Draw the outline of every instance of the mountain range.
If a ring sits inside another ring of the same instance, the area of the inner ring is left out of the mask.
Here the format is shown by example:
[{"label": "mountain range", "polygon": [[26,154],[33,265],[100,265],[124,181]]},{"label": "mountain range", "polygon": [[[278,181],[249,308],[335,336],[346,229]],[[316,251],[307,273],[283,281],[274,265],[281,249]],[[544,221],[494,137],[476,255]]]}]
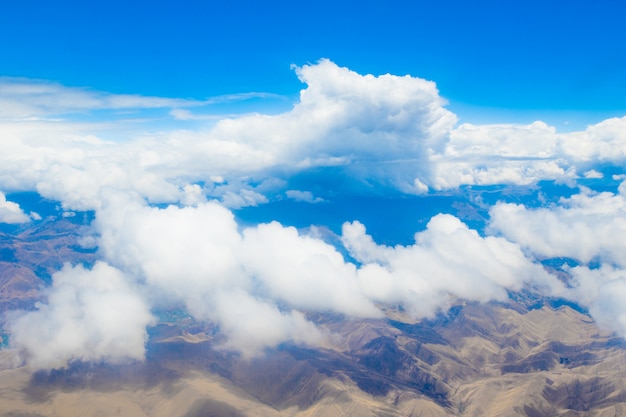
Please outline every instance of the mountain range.
[{"label": "mountain range", "polygon": [[541,297],[530,288],[510,294],[507,301],[482,303],[456,300],[451,309],[428,319],[414,320],[400,308],[385,307],[385,318],[359,319],[331,313],[309,313],[306,318],[333,337],[325,345],[315,348],[289,343],[267,350],[260,356],[248,358],[224,348],[223,337],[214,323],[194,320],[182,307],[172,306],[154,313],[159,319],[149,330],[145,361],[129,360],[114,363],[73,361],[66,368],[34,371],[25,364],[19,351],[11,345],[10,320],[17,310],[29,310],[46,297],[43,289],[50,284],[50,275],[65,263],[92,265],[98,252],[78,245],[83,225],[79,220],[50,219],[0,232],[0,296],[2,348],[0,352],[0,417],[79,416],[171,416],[192,417],[295,416],[416,416],[617,416],[626,414],[626,341],[600,328],[581,307],[558,300]]}]

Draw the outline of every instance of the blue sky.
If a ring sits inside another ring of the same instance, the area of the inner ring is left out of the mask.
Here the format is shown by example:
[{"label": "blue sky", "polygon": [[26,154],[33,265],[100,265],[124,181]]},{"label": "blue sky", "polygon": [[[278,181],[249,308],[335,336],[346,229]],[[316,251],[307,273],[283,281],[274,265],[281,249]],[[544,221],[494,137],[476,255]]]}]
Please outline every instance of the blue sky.
[{"label": "blue sky", "polygon": [[[5,230],[22,230],[50,218],[87,220],[78,244],[97,253],[98,262],[89,266],[69,264],[53,275],[47,301],[8,324],[13,345],[28,352],[33,368],[61,367],[73,358],[88,360],[142,359],[153,310],[164,303],[185,307],[194,318],[219,325],[224,346],[250,357],[285,342],[316,346],[333,343],[328,330],[312,322],[306,314],[330,312],[352,317],[381,318],[399,305],[412,321],[444,312],[458,300],[476,301],[505,300],[508,292],[526,289],[579,304],[602,326],[626,336],[626,186],[626,95],[625,6],[621,2],[449,1],[413,2],[283,2],[48,2],[28,0],[0,5],[0,222]],[[78,334],[61,340],[53,330],[67,326]],[[544,263],[562,268],[559,278]]]},{"label": "blue sky", "polygon": [[203,99],[218,95],[258,91],[269,92],[296,98],[301,85],[289,69],[291,64],[302,65],[326,58],[360,73],[411,75],[433,80],[463,120],[486,122],[547,120],[565,130],[565,121],[581,127],[579,120],[589,123],[625,113],[626,77],[626,29],[623,24],[626,7],[621,1],[586,2],[522,1],[371,1],[349,2],[324,1],[312,3],[234,1],[230,2],[168,1],[101,2],[97,4],[74,1],[49,2],[34,0],[4,3],[0,8],[0,74],[57,81],[67,86],[81,86],[109,92]]}]

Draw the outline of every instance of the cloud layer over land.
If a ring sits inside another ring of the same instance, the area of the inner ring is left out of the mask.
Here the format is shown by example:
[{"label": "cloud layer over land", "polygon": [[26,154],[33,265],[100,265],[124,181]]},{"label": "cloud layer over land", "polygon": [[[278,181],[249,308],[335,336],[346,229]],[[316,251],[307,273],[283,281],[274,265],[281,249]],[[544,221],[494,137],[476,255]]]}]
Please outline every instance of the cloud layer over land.
[{"label": "cloud layer over land", "polygon": [[[603,177],[606,166],[619,169],[626,157],[626,118],[605,120],[580,132],[562,133],[540,121],[527,125],[457,125],[457,116],[448,110],[434,83],[412,76],[361,75],[326,60],[294,69],[305,86],[292,110],[274,115],[254,113],[202,123],[206,102],[152,97],[122,96],[21,79],[0,79],[0,91],[6,92],[0,105],[0,191],[35,191],[62,204],[65,210],[95,210],[92,234],[102,260],[91,269],[68,265],[54,276],[46,302],[12,322],[12,342],[26,352],[32,367],[62,367],[69,359],[110,360],[142,357],[152,307],[161,303],[183,304],[194,317],[216,323],[225,337],[224,345],[251,356],[285,341],[317,345],[332,339],[307,319],[307,313],[329,312],[358,317],[382,317],[386,308],[401,306],[417,319],[445,311],[457,298],[482,302],[505,299],[508,292],[530,287],[548,296],[564,297],[586,306],[600,323],[626,335],[626,312],[616,295],[626,292],[626,267],[622,258],[626,220],[623,183],[616,191],[598,192],[575,185],[583,179]],[[231,210],[287,197],[302,202],[326,204],[334,195],[332,188],[323,194],[289,184],[293,177],[323,172],[332,183],[348,184],[342,193],[412,195],[454,190],[465,185],[534,184],[545,179],[571,185],[574,195],[541,208],[499,202],[490,209],[488,230],[477,232],[449,213],[434,216],[409,246],[377,244],[358,220],[344,225],[340,241],[353,259],[343,256],[339,247],[276,222],[243,227],[237,223]],[[0,193],[0,223],[21,223],[34,219]],[[547,258],[573,258],[578,266],[564,268],[569,278],[565,283],[540,265]]]}]

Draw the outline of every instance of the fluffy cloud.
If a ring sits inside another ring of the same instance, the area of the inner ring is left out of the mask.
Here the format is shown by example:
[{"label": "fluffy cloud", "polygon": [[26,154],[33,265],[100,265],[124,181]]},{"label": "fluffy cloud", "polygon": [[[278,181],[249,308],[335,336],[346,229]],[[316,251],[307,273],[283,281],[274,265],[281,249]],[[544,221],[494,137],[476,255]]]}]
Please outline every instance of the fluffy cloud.
[{"label": "fluffy cloud", "polygon": [[543,180],[570,180],[582,175],[588,178],[597,178],[602,175],[600,172],[589,168],[595,164],[608,163],[620,164],[626,159],[626,117],[609,119],[590,126],[582,132],[557,133],[555,128],[539,121],[526,125],[503,124],[497,125],[481,125],[463,124],[453,129],[444,152],[432,156],[431,161],[435,166],[435,173],[430,184],[437,189],[453,188],[465,184],[528,184]]},{"label": "fluffy cloud", "polygon": [[[196,318],[216,322],[227,339],[224,345],[248,356],[285,341],[316,345],[327,337],[306,317],[309,312],[330,312],[362,317],[380,317],[382,307],[401,305],[416,317],[430,316],[459,298],[481,301],[504,298],[507,292],[530,284],[552,295],[564,296],[585,305],[609,327],[620,330],[620,311],[611,291],[619,294],[623,285],[626,184],[616,193],[581,192],[553,207],[533,209],[513,204],[498,204],[491,210],[490,235],[482,236],[451,215],[436,215],[415,238],[415,245],[391,247],[377,244],[358,221],[343,226],[342,242],[358,264],[346,260],[334,246],[275,222],[242,229],[229,209],[266,203],[274,197],[313,202],[328,200],[334,190],[297,191],[320,171],[334,182],[376,193],[392,190],[411,194],[454,188],[464,184],[528,184],[546,179],[573,181],[581,174],[590,179],[601,177],[597,163],[622,163],[625,155],[624,119],[610,119],[580,132],[561,134],[541,121],[526,125],[456,125],[456,116],[446,109],[435,83],[411,76],[361,75],[323,59],[316,64],[294,68],[305,87],[291,110],[277,115],[249,114],[208,121],[188,110],[208,102],[110,94],[27,80],[0,79],[0,187],[4,190],[34,190],[72,210],[95,210],[94,237],[102,260],[91,270],[68,266],[56,274],[46,302],[14,323],[12,341],[27,352],[34,367],[61,366],[73,358],[89,360],[142,358],[151,302],[182,302]],[[568,289],[531,259],[556,256],[571,257],[586,265],[596,260],[607,265],[594,269],[587,265],[569,269],[571,281]],[[0,221],[28,218],[1,194]],[[165,118],[153,126],[138,116],[160,107]],[[117,313],[104,320],[103,312],[114,309],[137,318],[117,327]],[[139,286],[151,299],[144,300],[136,294]],[[91,116],[104,109],[107,120]],[[116,110],[129,110],[137,120]]]},{"label": "fluffy cloud", "polygon": [[356,269],[354,265],[346,263],[342,255],[333,247],[318,239],[306,236],[300,236],[295,228],[282,226],[276,222],[244,230],[244,239],[241,255],[246,269],[259,280],[265,290],[272,299],[277,299],[297,308],[307,311],[331,311],[353,316],[373,317],[381,314],[373,303],[362,294],[356,279]]},{"label": "fluffy cloud", "polygon": [[[237,350],[248,357],[285,341],[313,345],[324,344],[328,337],[306,318],[306,313],[329,312],[362,317],[379,317],[383,314],[379,308],[401,306],[416,318],[427,317],[447,309],[457,298],[482,302],[505,299],[507,290],[518,290],[527,284],[550,295],[566,297],[591,308],[603,323],[614,328],[616,324],[605,318],[608,307],[601,301],[607,294],[603,287],[621,279],[621,270],[573,268],[570,273],[574,277],[568,288],[525,255],[519,245],[501,237],[480,235],[453,216],[440,214],[432,218],[424,231],[416,233],[414,245],[393,247],[376,244],[359,221],[343,225],[342,242],[359,265],[348,262],[334,247],[315,237],[301,234],[276,222],[240,229],[229,210],[214,202],[198,202],[193,206],[150,207],[140,199],[130,199],[123,193],[110,195],[97,213],[96,224],[100,253],[107,263],[99,262],[91,269],[66,267],[54,276],[47,303],[17,320],[12,329],[14,344],[26,351],[33,367],[59,367],[73,359],[94,360],[116,360],[142,357],[147,325],[152,321],[146,303],[137,294],[137,285],[155,302],[184,303],[190,313],[200,320],[209,320],[217,324],[226,338],[223,347]],[[109,313],[111,309],[133,315],[134,319],[117,326],[124,317]]]},{"label": "fluffy cloud", "polygon": [[312,323],[305,318],[303,314],[297,311],[281,312],[275,304],[261,300],[244,291],[235,291],[218,294],[215,301],[216,314],[220,319],[219,323],[222,332],[228,337],[224,347],[238,350],[245,357],[257,356],[264,348],[274,347],[280,343],[287,341],[308,345],[316,346],[323,342],[325,335]]},{"label": "fluffy cloud", "polygon": [[461,158],[468,158],[472,156],[480,158],[500,157],[507,158],[525,157],[530,158],[547,158],[554,157],[557,137],[555,128],[549,126],[542,122],[537,121],[529,125],[502,124],[498,125],[474,125],[466,123],[459,126],[452,132],[445,151],[446,155]]},{"label": "fluffy cloud", "polygon": [[616,193],[606,192],[597,193],[583,187],[582,192],[566,199],[562,199],[558,205],[532,209],[516,204],[499,204],[491,209],[491,230],[519,243],[533,256],[540,258],[564,257],[575,260],[578,266],[572,267],[562,265],[567,275],[567,289],[563,292],[564,296],[588,308],[593,318],[601,325],[626,336],[626,308],[622,300],[626,292],[626,263],[623,256],[626,250],[626,183],[622,183]]},{"label": "fluffy cloud", "polygon": [[539,180],[560,179],[573,174],[567,171],[568,164],[557,154],[558,137],[555,129],[542,122],[535,122],[529,125],[481,125],[463,124],[452,131],[445,152],[433,156],[432,160],[436,166],[436,173],[431,184],[437,189],[454,188],[464,184],[476,185],[505,184],[529,184]]},{"label": "fluffy cloud", "polygon": [[546,273],[543,269],[526,258],[518,245],[497,237],[481,237],[455,217],[448,215],[437,215],[431,219],[425,231],[415,234],[415,245],[390,247],[377,245],[365,232],[364,226],[358,222],[348,223],[343,226],[343,242],[353,256],[364,264],[359,270],[359,277],[365,293],[371,299],[391,305],[401,304],[416,317],[431,316],[438,311],[444,310],[456,299],[483,301],[506,298],[506,290],[518,290],[526,283],[557,293],[562,290],[555,278]]},{"label": "fluffy cloud", "polygon": [[[416,317],[430,316],[447,308],[456,298],[483,301],[506,298],[506,290],[517,290],[527,283],[556,295],[561,289],[559,282],[525,257],[518,245],[497,237],[482,237],[453,216],[439,215],[429,221],[427,230],[416,234],[416,245],[392,247],[377,245],[359,222],[344,224],[342,242],[360,265],[347,262],[336,248],[315,237],[301,234],[295,229],[276,222],[240,229],[229,210],[214,202],[200,203],[192,207],[169,206],[164,208],[150,207],[138,202],[124,200],[122,195],[97,213],[97,224],[100,231],[99,246],[105,259],[154,289],[172,302],[183,302],[196,318],[216,322],[228,337],[226,345],[247,355],[288,340],[309,344],[322,343],[324,336],[302,313],[330,312],[359,317],[380,317],[379,304],[390,306],[401,305]],[[271,318],[272,332],[251,331],[261,317]]]},{"label": "fluffy cloud", "polygon": [[621,118],[613,118],[605,120],[597,124],[589,126],[585,131],[562,135],[558,145],[562,153],[575,161],[588,162],[609,162],[620,163],[626,161],[626,116]]},{"label": "fluffy cloud", "polygon": [[617,332],[623,336],[626,335],[626,308],[624,308],[624,300],[626,297],[626,274],[622,271],[619,278],[611,280],[598,289],[598,295],[590,307],[590,312],[594,318],[603,326]]},{"label": "fluffy cloud", "polygon": [[[527,184],[546,179],[572,179],[591,169],[594,162],[619,163],[625,156],[624,119],[609,119],[580,132],[561,134],[541,121],[526,125],[455,125],[458,118],[448,110],[434,83],[415,77],[361,75],[325,59],[315,64],[295,68],[297,76],[306,85],[292,109],[277,115],[251,114],[189,124],[171,118],[193,119],[186,108],[202,106],[210,102],[111,94],[29,80],[1,79],[0,84],[4,105],[0,104],[0,128],[4,135],[0,147],[0,187],[5,190],[37,190],[47,197],[61,201],[70,209],[95,209],[101,204],[100,193],[109,189],[137,193],[152,202],[175,202],[185,198],[184,186],[194,183],[206,184],[205,193],[233,208],[262,203],[270,197],[255,189],[255,184],[273,177],[287,179],[293,174],[326,167],[362,190],[385,188],[413,194],[423,193],[430,189],[450,189],[465,184]],[[140,117],[143,110],[152,108],[173,109],[158,121]],[[135,116],[119,113],[108,113],[105,119],[89,115],[106,109],[139,112]],[[241,184],[241,188],[214,187],[211,178],[221,177],[230,184]],[[78,122],[75,112],[86,112]],[[285,189],[273,192],[284,195]]]},{"label": "fluffy cloud", "polygon": [[193,309],[202,309],[204,294],[210,295],[214,290],[248,285],[237,254],[241,239],[232,213],[221,205],[214,203],[205,203],[192,207],[169,206],[165,208],[150,207],[121,198],[109,204],[97,214],[97,224],[100,230],[99,247],[106,259],[139,277],[145,278],[148,284],[163,288],[177,297],[184,298]]},{"label": "fluffy cloud", "polygon": [[[111,263],[127,271],[139,282],[144,282],[170,301],[185,303],[190,313],[199,319],[211,320],[223,327],[229,338],[228,346],[238,349],[248,355],[264,347],[288,340],[308,342],[321,339],[319,331],[311,332],[315,326],[307,321],[300,312],[330,311],[349,315],[371,317],[380,316],[380,311],[361,292],[357,282],[355,266],[346,262],[335,248],[318,239],[301,235],[293,228],[287,228],[275,223],[245,229],[240,233],[232,212],[215,202],[201,203],[194,207],[178,207],[154,208],[121,199],[111,203],[98,213],[97,224],[100,231],[99,245],[103,256]],[[259,317],[271,317],[274,330],[263,336],[263,332],[249,330],[249,321]],[[232,319],[241,315],[247,316],[242,322]]]},{"label": "fluffy cloud", "polygon": [[622,336],[626,336],[626,309],[624,302],[626,295],[626,269],[605,264],[594,269],[587,266],[563,267],[568,275],[567,287],[563,293],[564,297],[588,309],[592,317],[601,327],[613,331]]},{"label": "fluffy cloud", "polygon": [[[444,148],[450,130],[456,122],[456,117],[443,107],[446,102],[439,96],[435,83],[412,77],[361,75],[326,60],[322,60],[317,64],[295,68],[299,79],[309,86],[300,93],[300,100],[291,111],[276,116],[256,115],[221,121],[212,133],[215,137],[232,139],[272,153],[280,164],[302,169],[317,166],[345,166],[348,174],[361,180],[385,184],[409,193],[418,193],[424,190],[415,187],[415,179],[424,180],[430,176],[429,155]],[[386,167],[378,166],[382,162]]]},{"label": "fluffy cloud", "polygon": [[37,310],[24,314],[13,323],[11,330],[11,343],[25,351],[29,365],[36,369],[65,367],[70,360],[106,360],[114,362],[128,358],[142,359],[144,355],[144,346],[147,340],[146,326],[154,321],[147,305],[128,282],[122,272],[102,262],[97,262],[90,271],[81,266],[72,267],[67,265],[60,271],[53,275],[52,287],[47,291],[47,303],[38,305]]},{"label": "fluffy cloud", "polygon": [[[164,124],[160,130],[147,134],[145,122],[125,119],[116,113],[102,121],[73,121],[75,111],[122,109],[139,110],[154,107],[196,106],[202,103],[162,98],[112,95],[46,83],[9,80],[0,81],[0,90],[6,92],[3,119],[0,125],[3,135],[0,151],[0,186],[12,190],[36,189],[44,196],[61,201],[70,209],[97,209],[102,202],[100,196],[106,189],[137,193],[152,202],[175,202],[186,196],[182,188],[191,183],[212,183],[210,178],[221,177],[230,183],[258,182],[281,172],[285,174],[326,166],[340,167],[344,175],[362,182],[379,184],[411,193],[423,193],[432,169],[428,157],[443,148],[456,117],[446,109],[434,83],[413,77],[361,75],[323,59],[317,64],[296,68],[297,75],[307,86],[292,110],[278,115],[255,114],[221,120],[214,126],[213,122],[194,131],[181,130],[177,124]],[[248,186],[247,196],[226,187],[215,187],[213,196],[233,208],[263,202],[264,198]],[[56,115],[56,119],[26,118],[21,115]]]},{"label": "fluffy cloud", "polygon": [[30,217],[24,213],[18,204],[7,200],[4,193],[0,192],[0,223],[16,224],[30,222]]},{"label": "fluffy cloud", "polygon": [[562,199],[559,205],[554,207],[531,209],[519,204],[498,204],[491,209],[491,229],[518,243],[540,257],[567,257],[576,259],[587,264],[595,258],[614,264],[626,267],[623,255],[626,249],[626,183],[622,183],[617,193],[606,192],[598,193],[583,188],[581,193],[566,199]]},{"label": "fluffy cloud", "polygon": [[173,202],[186,198],[185,186],[200,181],[212,184],[212,178],[225,174],[236,176],[271,165],[272,157],[237,143],[211,139],[198,133],[182,132],[140,137],[120,142],[104,140],[87,133],[90,125],[76,125],[65,122],[37,121],[23,124],[9,123],[0,123],[5,139],[0,142],[0,183],[8,190],[36,190],[48,198],[61,201],[66,208],[78,210],[92,210],[100,207],[103,200],[102,196],[111,192],[121,192],[138,195],[152,202]]}]

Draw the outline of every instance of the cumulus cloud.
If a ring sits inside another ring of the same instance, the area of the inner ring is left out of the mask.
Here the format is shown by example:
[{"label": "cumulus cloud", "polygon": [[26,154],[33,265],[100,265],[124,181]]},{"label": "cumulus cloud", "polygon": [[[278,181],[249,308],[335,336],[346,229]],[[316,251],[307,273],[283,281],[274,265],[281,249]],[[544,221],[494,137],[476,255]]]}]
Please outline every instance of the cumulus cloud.
[{"label": "cumulus cloud", "polygon": [[436,163],[436,174],[433,180],[433,188],[442,189],[454,188],[464,184],[475,185],[506,184],[529,184],[540,180],[557,179],[573,175],[568,170],[569,164],[557,153],[558,137],[556,129],[538,121],[528,125],[501,124],[497,125],[482,125],[462,124],[453,130],[444,152],[433,156],[432,160]]},{"label": "cumulus cloud", "polygon": [[[453,216],[439,215],[430,220],[426,231],[415,234],[416,243],[411,246],[388,247],[376,244],[359,222],[344,224],[342,242],[359,265],[347,261],[336,248],[316,237],[302,234],[292,227],[286,227],[276,222],[240,229],[231,211],[212,201],[186,207],[170,206],[164,208],[150,207],[137,201],[126,201],[123,196],[98,212],[96,222],[100,232],[99,247],[106,260],[157,291],[172,302],[183,302],[191,314],[200,320],[210,320],[218,324],[228,338],[225,346],[236,349],[249,356],[265,348],[286,341],[314,344],[322,343],[326,337],[306,318],[305,313],[324,312],[338,313],[351,317],[382,317],[380,306],[402,306],[416,317],[430,316],[447,308],[456,298],[483,301],[506,298],[506,290],[517,290],[527,283],[557,295],[561,287],[556,279],[525,257],[519,246],[499,237],[482,237]],[[251,331],[249,326],[257,326],[260,318],[271,319],[271,332]]]},{"label": "cumulus cloud", "polygon": [[390,305],[402,305],[416,317],[432,316],[436,312],[447,309],[454,300],[461,299],[483,301],[506,298],[506,290],[519,290],[525,284],[531,284],[548,292],[560,293],[561,285],[539,266],[525,257],[519,246],[502,238],[490,236],[482,237],[474,230],[470,229],[455,216],[439,214],[431,219],[425,231],[415,234],[415,245],[390,247],[378,245],[365,232],[364,226],[358,222],[344,224],[342,240],[352,256],[363,263],[359,271],[359,279],[366,295],[372,299]]},{"label": "cumulus cloud", "polygon": [[188,305],[201,309],[203,304],[202,295],[230,286],[245,286],[245,276],[237,256],[241,238],[233,214],[221,205],[214,203],[205,203],[192,207],[169,206],[165,208],[150,207],[119,197],[97,213],[97,226],[100,230],[99,246],[104,256],[113,263],[145,279],[149,284],[164,288],[182,298],[189,296]]},{"label": "cumulus cloud", "polygon": [[[623,283],[626,184],[615,193],[584,191],[551,207],[531,209],[521,205],[500,203],[491,209],[489,229],[483,236],[451,215],[433,216],[425,230],[416,234],[413,246],[387,246],[376,243],[359,221],[344,224],[341,240],[356,263],[346,260],[339,250],[320,239],[275,222],[244,228],[236,222],[232,210],[284,198],[313,203],[329,200],[322,187],[307,192],[288,180],[322,172],[351,187],[376,193],[390,190],[413,194],[477,184],[528,184],[547,179],[572,182],[582,175],[591,181],[602,176],[598,163],[620,164],[625,160],[624,119],[610,119],[578,132],[562,134],[544,123],[456,126],[457,116],[447,110],[434,82],[410,76],[362,75],[326,60],[294,69],[305,86],[293,108],[281,114],[249,114],[202,122],[205,116],[189,111],[209,102],[112,94],[30,80],[0,79],[0,189],[35,191],[62,204],[64,211],[95,210],[94,235],[83,239],[97,245],[102,261],[90,269],[67,266],[55,276],[46,302],[14,323],[12,341],[26,352],[34,367],[62,366],[70,360],[118,360],[123,357],[142,358],[151,301],[138,297],[138,287],[160,300],[182,303],[197,319],[215,321],[227,339],[224,346],[249,356],[286,340],[313,345],[324,343],[326,335],[307,319],[308,312],[328,312],[361,317],[381,317],[385,308],[400,305],[416,317],[426,317],[446,308],[456,299],[483,301],[506,298],[506,292],[531,284],[548,294],[567,297],[588,306],[598,319],[619,330],[621,313],[611,292],[620,293]],[[149,124],[117,115],[108,120],[77,121],[76,112],[136,110],[162,108],[168,121],[146,130]],[[546,257],[576,257],[583,265],[567,270],[571,277],[568,289],[533,260]],[[26,221],[29,217],[0,193],[0,221]],[[137,317],[117,327],[118,314],[103,315],[112,309]],[[604,264],[592,269],[594,259]]]},{"label": "cumulus cloud", "polygon": [[[300,80],[309,86],[300,93],[300,100],[291,111],[276,116],[256,115],[221,121],[212,133],[217,137],[227,137],[270,152],[281,164],[303,168],[329,165],[346,167],[347,173],[361,180],[374,181],[412,193],[422,191],[415,188],[415,178],[425,179],[430,176],[429,155],[441,149],[445,144],[449,131],[456,122],[456,116],[444,108],[445,100],[439,96],[436,86],[433,82],[408,76],[400,77],[387,74],[382,76],[362,75],[341,67],[328,60],[321,60],[318,64],[297,67],[296,72]],[[376,164],[382,161],[385,165],[384,169]]]},{"label": "cumulus cloud", "polygon": [[245,358],[258,355],[265,348],[274,347],[280,343],[287,341],[308,345],[316,346],[323,342],[325,335],[312,323],[306,319],[302,313],[297,311],[281,312],[276,305],[270,302],[260,300],[245,291],[235,291],[217,295],[215,302],[216,315],[220,318],[219,322],[221,329],[228,338],[223,347],[239,350]]},{"label": "cumulus cloud", "polygon": [[587,264],[595,258],[607,262],[626,267],[623,254],[626,249],[626,210],[626,183],[622,183],[617,193],[605,192],[599,193],[583,188],[581,193],[566,199],[562,199],[559,206],[531,209],[519,204],[498,204],[490,210],[491,217],[490,226],[494,231],[518,243],[540,257],[569,257]]},{"label": "cumulus cloud", "polygon": [[569,276],[566,289],[563,293],[564,297],[588,309],[591,316],[601,327],[617,333],[622,336],[626,336],[626,308],[624,304],[624,297],[626,297],[626,272],[624,268],[604,264],[593,268],[583,265],[572,267],[566,265],[563,267]]},{"label": "cumulus cloud", "polygon": [[516,157],[545,158],[554,156],[556,144],[556,129],[540,121],[526,125],[502,124],[496,125],[474,125],[467,123],[460,125],[451,134],[450,141],[446,147],[446,155],[463,158],[474,156],[480,158],[498,157],[511,158]]},{"label": "cumulus cloud", "polygon": [[[137,125],[115,118],[97,122],[72,122],[71,112],[79,110],[191,106],[199,103],[150,97],[119,96],[45,83],[5,80],[0,86],[6,93],[6,109],[14,109],[13,100],[25,106],[19,114],[58,114],[63,117],[56,120],[23,120],[7,110],[0,126],[4,139],[0,145],[0,185],[8,189],[36,189],[44,196],[61,201],[70,209],[96,209],[101,203],[100,196],[106,188],[137,193],[153,202],[175,202],[185,195],[181,188],[192,182],[210,182],[211,178],[220,177],[235,183],[270,178],[278,172],[292,172],[327,166],[342,167],[343,174],[363,182],[380,184],[410,193],[424,193],[430,173],[429,155],[443,148],[456,117],[446,109],[434,83],[413,77],[361,75],[323,59],[317,64],[295,68],[297,75],[307,85],[292,110],[278,115],[255,114],[225,119],[192,132],[171,128],[147,134],[143,124]],[[223,194],[214,196],[233,208],[262,203],[264,199],[248,186],[247,195],[222,187]]]},{"label": "cumulus cloud", "polygon": [[452,130],[445,151],[432,156],[431,161],[435,165],[431,186],[437,189],[453,188],[464,184],[477,185],[500,184],[530,184],[542,180],[572,180],[580,176],[587,178],[601,178],[602,173],[592,167],[599,164],[622,164],[626,159],[626,117],[608,119],[587,127],[584,131],[563,133],[558,133],[555,128],[539,121],[526,125],[512,124],[484,125],[462,124]]},{"label": "cumulus cloud", "polygon": [[583,177],[589,179],[602,179],[604,176],[604,174],[594,169],[593,169],[583,173]]},{"label": "cumulus cloud", "polygon": [[[212,178],[220,177],[229,183],[241,184],[247,195],[229,187],[215,187],[211,195],[233,208],[262,203],[267,196],[255,189],[254,183],[276,177],[288,178],[291,174],[330,167],[334,175],[342,175],[361,190],[386,188],[412,194],[457,187],[464,184],[527,184],[546,179],[574,179],[593,168],[588,165],[594,161],[617,163],[624,157],[623,119],[611,119],[590,127],[583,132],[560,134],[552,127],[538,121],[528,125],[475,125],[467,123],[455,127],[457,117],[446,108],[434,82],[411,76],[362,75],[326,60],[295,68],[296,74],[306,86],[291,110],[277,115],[251,114],[193,125],[195,130],[182,130],[181,125],[164,123],[151,128],[147,121],[125,119],[118,115],[96,121],[77,121],[73,113],[123,109],[169,108],[177,118],[196,118],[187,110],[209,102],[152,97],[116,95],[38,81],[3,79],[0,84],[6,106],[0,108],[3,139],[0,145],[0,187],[6,190],[38,190],[43,196],[61,201],[70,209],[96,209],[101,202],[99,197],[105,188],[137,193],[152,202],[176,202],[187,197],[183,188],[192,183],[212,184]],[[21,119],[17,114],[56,115],[56,119]],[[292,192],[294,198],[307,199],[307,195],[284,189],[277,193]],[[224,100],[246,99],[244,95]]]},{"label": "cumulus cloud", "polygon": [[574,132],[562,135],[558,145],[562,153],[566,155],[575,161],[589,162],[593,161],[598,162],[623,162],[626,158],[626,116],[621,118],[611,118],[590,126],[585,130],[581,132]]},{"label": "cumulus cloud", "polygon": [[11,341],[13,345],[23,350],[30,366],[36,369],[65,367],[71,360],[93,361],[104,360],[115,362],[126,359],[142,359],[147,338],[146,326],[154,322],[146,304],[129,283],[122,272],[103,262],[97,262],[91,270],[78,266],[65,265],[62,270],[53,275],[52,287],[47,290],[47,302],[38,304],[35,311],[26,313],[13,322],[11,330]]},{"label": "cumulus cloud", "polygon": [[[550,295],[567,297],[584,305],[597,306],[610,271],[598,278],[595,271],[572,270],[578,284],[568,288],[525,255],[520,245],[501,237],[480,235],[453,216],[440,214],[432,218],[424,231],[416,233],[414,245],[393,247],[376,244],[359,221],[343,225],[342,242],[359,265],[346,261],[336,248],[316,237],[302,234],[276,222],[240,229],[231,211],[216,202],[201,202],[188,206],[151,207],[140,199],[130,199],[124,193],[109,195],[106,203],[96,213],[99,251],[106,262],[98,262],[92,270],[67,266],[54,276],[47,303],[16,321],[13,327],[12,343],[26,351],[33,367],[59,367],[73,359],[94,360],[119,360],[126,357],[142,358],[146,326],[152,322],[148,307],[137,294],[137,285],[163,302],[182,303],[195,318],[215,322],[226,339],[222,347],[237,350],[247,358],[286,341],[316,346],[327,342],[327,335],[305,317],[307,313],[322,312],[340,313],[350,317],[381,317],[383,308],[400,306],[416,318],[427,317],[446,309],[457,299],[481,301],[504,300],[508,290],[516,291],[527,284]],[[118,326],[118,315],[108,313],[113,308],[137,318]],[[595,287],[597,296],[586,290]]]},{"label": "cumulus cloud", "polygon": [[276,222],[244,230],[244,239],[241,255],[246,269],[258,279],[271,298],[283,301],[294,307],[308,311],[328,311],[337,312],[352,316],[371,317],[379,316],[380,312],[361,292],[356,277],[356,269],[354,265],[346,263],[342,255],[333,247],[316,238],[299,235],[295,228],[282,226]]},{"label": "cumulus cloud", "polygon": [[30,222],[30,217],[26,214],[25,214],[18,204],[7,200],[4,193],[0,192],[0,223],[16,224]]},{"label": "cumulus cloud", "polygon": [[90,126],[77,126],[70,123],[41,121],[22,124],[0,123],[4,140],[0,144],[0,184],[8,190],[36,190],[47,198],[61,201],[66,208],[77,210],[93,210],[99,208],[103,201],[102,196],[111,192],[122,192],[139,195],[151,202],[174,202],[187,197],[184,186],[202,181],[212,185],[212,178],[227,175],[234,177],[271,165],[271,156],[237,143],[208,138],[200,133],[185,132],[160,134],[153,136],[142,136],[131,140],[119,142],[102,139],[87,133]]},{"label": "cumulus cloud", "polygon": [[[354,316],[375,317],[381,314],[369,299],[362,294],[358,285],[355,266],[346,262],[336,249],[320,240],[300,234],[293,228],[286,228],[277,223],[248,228],[240,232],[233,215],[229,210],[214,202],[202,203],[194,207],[176,207],[157,208],[126,201],[120,206],[117,202],[98,213],[97,223],[101,233],[99,245],[103,255],[109,262],[127,271],[139,281],[144,282],[174,302],[183,302],[191,314],[200,319],[212,320],[224,328],[229,338],[228,345],[249,355],[261,348],[289,340],[311,343],[321,340],[321,332],[312,330],[315,326],[304,318],[303,312],[335,312]],[[265,336],[259,331],[248,331],[249,321],[260,317],[274,318],[271,325],[275,328]],[[239,322],[232,318],[245,315],[247,320]],[[247,305],[246,313],[240,310]]]},{"label": "cumulus cloud", "polygon": [[619,278],[611,280],[598,289],[598,295],[590,307],[590,312],[594,318],[603,326],[622,335],[626,335],[626,308],[624,308],[624,300],[626,296],[626,275],[622,272]]}]

